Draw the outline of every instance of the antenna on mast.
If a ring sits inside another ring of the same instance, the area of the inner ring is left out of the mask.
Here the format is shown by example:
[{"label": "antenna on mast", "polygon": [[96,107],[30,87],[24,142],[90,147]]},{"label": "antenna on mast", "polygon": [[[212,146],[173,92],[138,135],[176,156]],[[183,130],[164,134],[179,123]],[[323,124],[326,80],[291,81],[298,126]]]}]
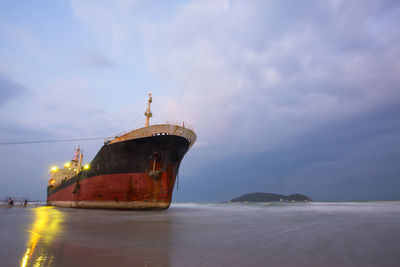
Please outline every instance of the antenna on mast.
[{"label": "antenna on mast", "polygon": [[151,118],[152,116],[152,112],[151,114],[150,108],[152,100],[152,94],[153,93],[149,92],[149,96],[148,103],[147,111],[145,113],[146,118],[146,122],[145,127],[148,127],[149,125],[150,116]]}]

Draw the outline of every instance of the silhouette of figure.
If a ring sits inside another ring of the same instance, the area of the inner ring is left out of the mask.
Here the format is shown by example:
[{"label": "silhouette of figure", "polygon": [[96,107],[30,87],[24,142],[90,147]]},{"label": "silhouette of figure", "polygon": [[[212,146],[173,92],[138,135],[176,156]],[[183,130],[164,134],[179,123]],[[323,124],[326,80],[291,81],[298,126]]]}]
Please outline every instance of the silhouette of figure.
[{"label": "silhouette of figure", "polygon": [[13,197],[9,197],[8,202],[8,206],[9,208],[13,206],[14,202],[12,198]]}]

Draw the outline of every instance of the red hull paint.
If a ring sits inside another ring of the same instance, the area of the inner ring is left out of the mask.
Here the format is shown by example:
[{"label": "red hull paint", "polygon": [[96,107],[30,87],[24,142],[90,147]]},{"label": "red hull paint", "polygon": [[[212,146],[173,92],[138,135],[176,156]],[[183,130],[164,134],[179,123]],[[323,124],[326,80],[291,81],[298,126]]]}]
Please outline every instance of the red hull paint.
[{"label": "red hull paint", "polygon": [[135,209],[167,209],[171,203],[173,187],[175,182],[175,178],[173,174],[173,168],[167,168],[167,170],[161,173],[158,178],[152,178],[146,173],[132,173],[114,174],[97,176],[86,179],[79,182],[79,188],[74,194],[73,192],[77,184],[73,184],[61,190],[50,195],[47,199],[48,205],[68,207],[90,208]]}]

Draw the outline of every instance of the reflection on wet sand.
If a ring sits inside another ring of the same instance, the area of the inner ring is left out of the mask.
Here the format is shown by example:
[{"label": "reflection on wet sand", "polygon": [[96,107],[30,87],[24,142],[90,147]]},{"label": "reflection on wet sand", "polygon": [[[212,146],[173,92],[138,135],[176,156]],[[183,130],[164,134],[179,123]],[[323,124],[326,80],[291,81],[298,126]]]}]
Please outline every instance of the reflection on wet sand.
[{"label": "reflection on wet sand", "polygon": [[53,239],[58,235],[61,230],[60,224],[63,220],[63,214],[58,210],[52,207],[40,207],[32,209],[35,214],[35,218],[32,224],[29,229],[30,235],[29,239],[27,243],[27,247],[26,251],[21,260],[20,266],[37,266],[52,265],[53,258],[48,252],[51,246]]},{"label": "reflection on wet sand", "polygon": [[169,213],[161,211],[140,211],[136,212],[128,211],[96,210],[70,209],[61,209],[65,216],[62,233],[57,240],[52,242],[55,244],[53,253],[56,257],[53,262],[53,266],[170,266],[170,259],[171,221]]},{"label": "reflection on wet sand", "polygon": [[39,207],[30,211],[34,213],[33,221],[27,230],[29,234],[25,252],[20,261],[20,266],[170,266],[170,247],[171,225],[168,213],[151,211],[143,212],[135,212],[100,210],[64,209],[49,207]]}]

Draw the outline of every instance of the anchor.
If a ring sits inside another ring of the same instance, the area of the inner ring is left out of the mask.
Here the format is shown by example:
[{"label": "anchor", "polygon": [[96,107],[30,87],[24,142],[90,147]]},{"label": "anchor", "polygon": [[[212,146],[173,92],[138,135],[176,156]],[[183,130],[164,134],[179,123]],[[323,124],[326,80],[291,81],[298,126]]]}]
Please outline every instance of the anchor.
[{"label": "anchor", "polygon": [[160,154],[158,152],[154,152],[153,155],[153,166],[152,170],[148,171],[148,175],[154,179],[158,178],[160,177],[161,169],[159,170],[155,170],[156,166],[156,161],[160,159]]}]

